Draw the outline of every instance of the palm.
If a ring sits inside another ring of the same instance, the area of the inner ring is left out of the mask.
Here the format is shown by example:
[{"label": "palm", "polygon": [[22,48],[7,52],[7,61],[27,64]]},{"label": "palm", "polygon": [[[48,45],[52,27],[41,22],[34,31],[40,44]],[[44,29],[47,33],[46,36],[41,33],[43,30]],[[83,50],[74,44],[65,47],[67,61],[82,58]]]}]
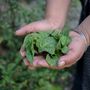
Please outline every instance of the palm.
[{"label": "palm", "polygon": [[72,39],[72,40],[69,46],[69,52],[65,55],[60,58],[59,62],[64,61],[65,61],[65,65],[61,66],[49,66],[46,61],[42,56],[38,56],[34,57],[34,59],[33,64],[29,64],[31,63],[26,59],[25,60],[25,64],[31,68],[36,67],[45,67],[53,69],[63,69],[64,67],[68,67],[75,63],[80,59],[83,54],[85,50],[85,44],[84,40],[80,38],[80,35],[74,32],[70,32],[70,36]]}]

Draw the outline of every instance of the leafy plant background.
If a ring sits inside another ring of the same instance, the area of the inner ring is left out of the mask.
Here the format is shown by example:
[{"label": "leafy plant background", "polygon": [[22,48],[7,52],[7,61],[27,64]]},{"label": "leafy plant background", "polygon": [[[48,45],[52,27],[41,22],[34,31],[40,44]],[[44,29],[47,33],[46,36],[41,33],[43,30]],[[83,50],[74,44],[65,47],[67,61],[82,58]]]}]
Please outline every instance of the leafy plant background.
[{"label": "leafy plant background", "polygon": [[[24,37],[19,37],[15,36],[15,31],[22,26],[23,26],[31,22],[42,19],[44,15],[45,7],[45,1],[43,0],[0,0],[0,90],[70,90],[70,89],[72,85],[72,80],[73,78],[72,74],[74,71],[73,67],[68,69],[60,70],[50,70],[43,68],[35,70],[31,70],[27,69],[27,68],[24,64],[19,54],[19,51],[23,41]],[[78,1],[75,1],[72,5],[74,8],[78,3]],[[68,24],[66,25],[70,28]],[[72,14],[71,12],[70,15]],[[71,17],[70,19],[72,19]]]}]

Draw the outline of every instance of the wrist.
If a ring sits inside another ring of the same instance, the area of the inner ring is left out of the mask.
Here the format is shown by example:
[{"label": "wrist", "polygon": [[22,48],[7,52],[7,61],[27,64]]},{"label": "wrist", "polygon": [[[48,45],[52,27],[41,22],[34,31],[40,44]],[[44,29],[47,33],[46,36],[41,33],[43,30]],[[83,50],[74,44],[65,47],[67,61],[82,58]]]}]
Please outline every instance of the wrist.
[{"label": "wrist", "polygon": [[81,33],[85,36],[87,43],[88,46],[90,46],[90,24],[89,26],[90,22],[90,15],[87,17],[86,18],[76,29],[77,32]]},{"label": "wrist", "polygon": [[85,47],[85,49],[86,51],[89,45],[89,43],[88,43],[86,35],[81,31],[77,30],[74,30],[74,33],[75,31],[78,35],[79,33],[80,38],[84,41]]}]

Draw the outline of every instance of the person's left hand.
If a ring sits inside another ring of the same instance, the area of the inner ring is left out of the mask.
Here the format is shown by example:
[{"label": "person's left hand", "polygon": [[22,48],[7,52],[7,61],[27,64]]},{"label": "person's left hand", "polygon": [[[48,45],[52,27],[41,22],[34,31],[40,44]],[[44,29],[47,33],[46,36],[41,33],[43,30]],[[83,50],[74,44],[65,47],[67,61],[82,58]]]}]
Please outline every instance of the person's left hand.
[{"label": "person's left hand", "polygon": [[60,58],[59,63],[59,65],[58,63],[59,67],[63,68],[72,66],[74,64],[79,60],[80,60],[80,59],[83,55],[86,50],[88,45],[87,44],[85,37],[76,32],[72,31],[70,33],[70,38],[71,36],[72,40],[69,46],[69,52],[65,55]]},{"label": "person's left hand", "polygon": [[[25,63],[30,69],[40,67],[46,67],[52,69],[62,69],[66,67],[69,67],[76,63],[82,56],[84,53],[86,49],[86,46],[85,39],[83,38],[77,33],[73,31],[70,32],[70,38],[71,36],[72,40],[69,46],[69,52],[65,55],[61,57],[60,58],[59,63],[58,61],[58,66],[49,66],[45,60],[42,56],[38,56],[34,57],[34,61],[33,64],[30,64],[30,63],[25,57],[24,61]],[[22,56],[26,54],[25,53],[23,49],[21,49],[21,54]]]}]

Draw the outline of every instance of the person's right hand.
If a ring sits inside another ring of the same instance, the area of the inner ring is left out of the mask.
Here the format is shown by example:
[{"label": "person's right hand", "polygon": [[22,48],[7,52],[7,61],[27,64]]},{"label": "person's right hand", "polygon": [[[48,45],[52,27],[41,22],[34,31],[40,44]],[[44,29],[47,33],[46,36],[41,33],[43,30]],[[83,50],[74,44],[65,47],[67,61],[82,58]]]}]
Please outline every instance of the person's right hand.
[{"label": "person's right hand", "polygon": [[[37,21],[30,24],[26,25],[25,26],[20,28],[20,29],[16,31],[16,35],[21,36],[28,34],[28,33],[42,31],[50,30],[59,29],[57,28],[62,29],[64,25],[63,23],[61,24],[54,21],[46,20],[40,20],[42,21]],[[41,58],[43,62],[41,63],[45,63],[44,66],[47,67],[48,67],[48,64],[44,62],[46,61],[44,60],[42,59],[40,55],[39,57],[34,57],[34,61],[33,64],[30,64],[28,60],[27,59],[26,57],[24,60],[25,63],[28,67],[29,65],[29,68],[39,67],[39,65],[37,64],[40,59],[41,61]],[[24,48],[21,48],[20,52],[22,57],[25,57],[25,52]],[[23,45],[22,44],[22,46],[23,46]]]},{"label": "person's right hand", "polygon": [[50,30],[59,29],[57,28],[62,29],[64,25],[62,22],[61,24],[54,21],[48,20],[45,19],[45,20],[38,21],[30,23],[31,24],[25,25],[25,26],[20,28],[20,29],[16,31],[16,35],[21,36],[25,35],[32,32],[45,31]]}]

